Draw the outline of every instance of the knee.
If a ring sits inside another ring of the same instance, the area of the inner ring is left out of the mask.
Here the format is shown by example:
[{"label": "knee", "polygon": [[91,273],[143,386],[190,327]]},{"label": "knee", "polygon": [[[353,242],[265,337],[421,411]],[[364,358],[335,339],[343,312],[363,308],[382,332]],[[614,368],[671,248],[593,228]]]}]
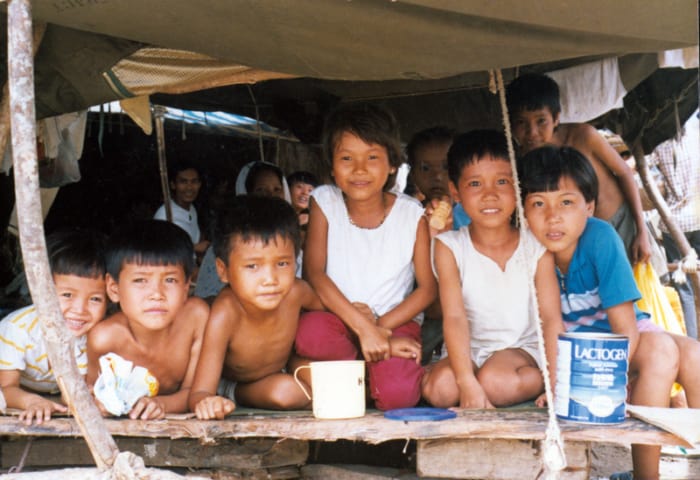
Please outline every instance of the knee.
[{"label": "knee", "polygon": [[680,356],[678,347],[671,336],[669,334],[658,332],[643,332],[640,336],[640,340],[632,362],[637,364],[640,375],[653,375],[662,378],[667,375],[671,375],[674,379],[679,369],[680,361]]},{"label": "knee", "polygon": [[423,397],[430,405],[441,408],[447,408],[457,405],[458,394],[456,381],[450,369],[443,369],[441,370],[434,370],[425,375],[421,388],[421,392]]},{"label": "knee", "polygon": [[269,395],[270,408],[278,410],[295,410],[309,408],[311,402],[304,394],[294,380],[290,378],[286,381],[280,382],[274,390]]}]

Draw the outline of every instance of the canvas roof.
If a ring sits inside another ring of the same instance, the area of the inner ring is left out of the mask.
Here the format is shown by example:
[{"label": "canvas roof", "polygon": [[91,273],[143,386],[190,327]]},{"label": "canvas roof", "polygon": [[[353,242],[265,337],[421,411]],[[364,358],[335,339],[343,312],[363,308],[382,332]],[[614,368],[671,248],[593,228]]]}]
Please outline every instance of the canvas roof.
[{"label": "canvas roof", "polygon": [[182,108],[227,111],[255,117],[255,106],[262,121],[292,131],[304,141],[317,141],[322,116],[337,101],[379,100],[397,112],[406,134],[436,123],[446,123],[462,130],[474,125],[495,126],[499,115],[497,102],[486,90],[489,68],[503,68],[506,81],[523,71],[546,71],[603,57],[620,56],[622,79],[633,88],[655,71],[655,52],[697,44],[697,0],[642,2],[631,0],[572,2],[557,0],[522,1],[440,0],[275,0],[171,0],[167,2],[152,0],[88,1],[60,0],[33,2],[34,19],[49,24],[36,61],[37,113],[44,116],[71,111],[120,98],[105,81],[102,73],[146,45],[195,52],[238,65],[299,78],[261,81],[251,89],[242,84],[180,95],[155,95],[153,101]]}]

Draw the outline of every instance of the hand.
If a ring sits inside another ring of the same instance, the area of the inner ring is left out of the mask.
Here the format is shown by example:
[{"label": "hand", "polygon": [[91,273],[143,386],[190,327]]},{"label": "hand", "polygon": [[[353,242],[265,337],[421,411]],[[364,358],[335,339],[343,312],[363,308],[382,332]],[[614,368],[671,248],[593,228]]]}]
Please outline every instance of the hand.
[{"label": "hand", "polygon": [[39,425],[46,421],[50,421],[52,412],[67,412],[67,407],[58,403],[49,400],[40,396],[36,395],[27,404],[26,408],[19,414],[19,420],[24,422],[27,426],[31,425],[33,420],[36,420],[36,424]]},{"label": "hand", "polygon": [[547,406],[547,403],[546,392],[542,392],[535,400],[535,405],[538,407],[542,408]]},{"label": "hand", "polygon": [[471,376],[470,378],[462,382],[458,385],[460,393],[459,407],[469,409],[487,409],[494,408],[483,389],[475,377]]},{"label": "hand", "polygon": [[647,233],[645,228],[644,230],[638,233],[632,245],[632,263],[635,264],[639,262],[643,262],[644,263],[648,262],[651,256],[651,246],[648,234]]},{"label": "hand", "polygon": [[393,337],[389,338],[390,352],[390,357],[397,357],[416,360],[416,363],[420,365],[421,357],[421,344],[409,337]]},{"label": "hand", "polygon": [[433,198],[426,204],[425,211],[425,215],[428,222],[431,239],[442,232],[453,230],[454,221],[452,208],[450,206],[450,211],[445,221],[445,224],[443,228],[439,229],[434,228],[430,221],[433,215],[433,214],[440,204],[440,202],[446,202],[451,205],[451,200],[448,195],[441,198]]},{"label": "hand", "polygon": [[219,396],[208,396],[198,402],[195,407],[195,413],[197,418],[201,420],[217,419],[222,420],[227,415],[234,411],[235,407],[234,402],[229,399]]},{"label": "hand", "polygon": [[129,418],[134,420],[137,419],[145,420],[162,419],[165,415],[165,408],[161,400],[156,397],[147,397],[143,396],[138,400],[129,413]]},{"label": "hand", "polygon": [[361,331],[358,335],[363,356],[367,362],[372,362],[390,359],[390,351],[389,338],[391,335],[391,330],[387,328],[373,325]]}]

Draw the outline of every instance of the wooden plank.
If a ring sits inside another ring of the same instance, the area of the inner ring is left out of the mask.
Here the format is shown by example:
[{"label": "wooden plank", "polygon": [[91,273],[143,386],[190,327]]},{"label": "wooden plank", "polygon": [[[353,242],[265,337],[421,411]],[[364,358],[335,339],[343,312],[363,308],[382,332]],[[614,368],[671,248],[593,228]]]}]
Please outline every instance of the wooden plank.
[{"label": "wooden plank", "polygon": [[[385,419],[380,412],[372,412],[360,418],[341,420],[317,420],[308,412],[294,412],[269,415],[232,416],[222,421],[201,421],[194,419],[169,419],[154,421],[119,419],[107,419],[105,423],[111,434],[115,436],[153,438],[194,438],[203,443],[216,443],[219,439],[261,437],[330,441],[343,439],[372,443],[380,443],[391,440],[412,439],[422,440],[446,438],[468,438],[542,440],[547,422],[547,415],[544,409],[502,410],[461,410],[455,419],[437,422],[405,422]],[[636,419],[628,418],[620,425],[591,425],[568,422],[559,422],[564,441],[601,442],[611,442],[623,445],[634,443],[689,446],[686,442],[672,434]],[[13,417],[1,416],[0,421],[0,435],[76,437],[82,435],[73,418],[56,418],[44,424],[27,426]]]},{"label": "wooden plank", "polygon": [[[493,440],[481,439],[457,439],[453,440],[436,440],[418,441],[417,450],[417,473],[421,476],[428,476],[467,479],[516,480],[528,478],[538,478],[543,468],[540,452],[540,442],[529,440],[497,439]],[[590,471],[590,457],[588,444],[580,442],[569,442],[564,445],[568,466],[560,475],[560,480],[588,480]]]},{"label": "wooden plank", "polygon": [[[185,439],[176,440],[155,438],[144,439],[121,437],[116,440],[120,450],[132,452],[142,457],[146,466],[169,467],[230,468],[238,470],[252,470],[304,464],[308,457],[308,442],[299,440],[250,438],[251,439],[223,439],[216,445],[202,445],[197,440]],[[69,465],[94,465],[94,461],[84,440],[71,438],[34,438],[24,465],[39,467]],[[2,442],[2,468],[8,468],[19,463],[28,441],[24,439]]]}]

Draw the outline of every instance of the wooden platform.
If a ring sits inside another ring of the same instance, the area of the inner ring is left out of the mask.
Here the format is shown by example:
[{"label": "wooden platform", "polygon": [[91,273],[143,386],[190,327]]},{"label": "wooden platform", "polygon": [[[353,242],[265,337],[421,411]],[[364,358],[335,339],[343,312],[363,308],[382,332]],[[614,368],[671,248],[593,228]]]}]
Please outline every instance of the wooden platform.
[{"label": "wooden platform", "polygon": [[[107,419],[106,426],[122,448],[140,454],[149,466],[185,466],[203,468],[269,469],[303,465],[307,460],[309,442],[346,440],[376,444],[391,441],[416,441],[416,470],[419,475],[435,477],[513,479],[522,478],[523,472],[534,473],[541,469],[540,446],[547,423],[546,410],[533,408],[514,410],[478,410],[460,411],[455,419],[436,422],[406,422],[385,419],[380,412],[370,412],[362,418],[339,420],[317,420],[308,412],[275,413],[254,411],[229,417],[222,421],[200,421],[189,415],[174,416],[158,421]],[[0,435],[9,439],[2,444],[3,468],[16,463],[30,438],[34,438],[28,465],[89,464],[90,458],[75,420],[69,417],[55,418],[43,425],[25,426],[13,416],[0,416]],[[628,419],[620,425],[589,425],[560,421],[560,427],[566,444],[569,467],[561,479],[576,480],[589,478],[591,445],[600,442],[627,446],[632,443],[688,446],[681,438],[636,419]],[[53,453],[53,461],[47,458],[47,452]],[[73,452],[71,456],[60,451]]]}]

